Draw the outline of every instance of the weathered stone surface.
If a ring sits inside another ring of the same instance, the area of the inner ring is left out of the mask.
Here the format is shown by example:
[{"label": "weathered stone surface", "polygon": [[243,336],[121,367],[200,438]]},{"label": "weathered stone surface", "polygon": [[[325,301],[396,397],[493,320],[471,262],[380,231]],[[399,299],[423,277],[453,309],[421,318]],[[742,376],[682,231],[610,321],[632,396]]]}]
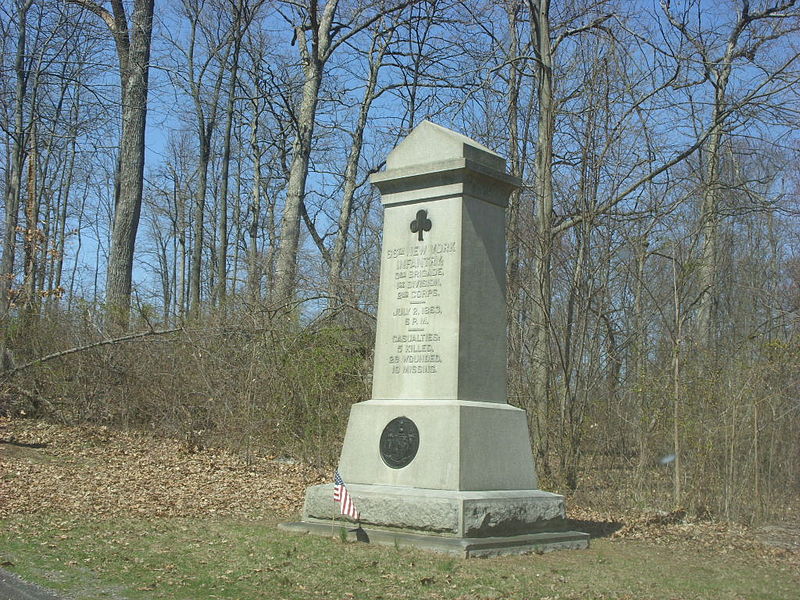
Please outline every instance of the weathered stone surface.
[{"label": "weathered stone surface", "polygon": [[[380,526],[428,532],[441,532],[457,534],[459,527],[458,503],[447,497],[411,488],[391,488],[387,486],[348,485],[348,490],[360,512],[362,522]],[[333,485],[321,485],[310,488],[307,492],[303,515],[305,519],[339,520],[346,518],[339,514],[339,505],[333,502]]]},{"label": "weathered stone surface", "polygon": [[431,170],[429,165],[452,159],[466,158],[480,163],[495,171],[504,172],[506,164],[503,158],[486,147],[463,135],[428,121],[423,121],[394,149],[389,153],[386,163],[387,170],[405,169],[419,165],[424,165],[425,170]]},{"label": "weathered stone surface", "polygon": [[589,543],[589,536],[584,533],[572,531],[546,532],[512,536],[473,538],[418,534],[394,530],[388,530],[369,527],[363,528],[345,527],[328,523],[303,521],[305,522],[284,523],[278,526],[287,531],[339,538],[343,532],[348,540],[397,547],[411,547],[443,553],[462,558],[484,558],[505,555],[514,555],[570,549],[586,549]]},{"label": "weathered stone surface", "polygon": [[505,497],[499,494],[485,494],[477,498],[465,499],[462,505],[462,536],[471,537],[513,535],[543,531],[558,531],[566,528],[565,507],[564,500],[562,496],[536,490],[531,492],[509,497]]},{"label": "weathered stone surface", "polygon": [[[536,490],[522,490],[463,492],[402,487],[350,484],[348,490],[360,512],[360,524],[407,531],[455,535],[461,537],[485,537],[528,534],[544,531],[563,531],[567,527],[563,496]],[[333,485],[327,484],[308,489],[303,515],[304,520],[317,520],[346,522],[351,520],[339,514],[339,507],[333,500]]]}]

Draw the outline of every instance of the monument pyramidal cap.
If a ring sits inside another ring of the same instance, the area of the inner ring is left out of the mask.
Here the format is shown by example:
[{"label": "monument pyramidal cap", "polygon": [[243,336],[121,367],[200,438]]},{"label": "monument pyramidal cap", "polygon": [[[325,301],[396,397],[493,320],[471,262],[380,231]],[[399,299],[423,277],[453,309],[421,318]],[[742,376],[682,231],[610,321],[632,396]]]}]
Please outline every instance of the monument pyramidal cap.
[{"label": "monument pyramidal cap", "polygon": [[[416,546],[466,557],[483,556],[588,546],[588,534],[569,530],[563,496],[539,491],[525,410],[507,405],[506,390],[505,211],[509,195],[521,182],[507,173],[504,158],[461,134],[424,120],[388,155],[385,171],[373,174],[370,181],[380,190],[385,210],[373,376],[372,399],[352,406],[338,469],[360,514],[357,538],[375,543]],[[357,524],[339,514],[339,506],[333,502],[333,483],[308,488],[301,522],[282,524],[285,529],[330,535],[337,526]]]}]

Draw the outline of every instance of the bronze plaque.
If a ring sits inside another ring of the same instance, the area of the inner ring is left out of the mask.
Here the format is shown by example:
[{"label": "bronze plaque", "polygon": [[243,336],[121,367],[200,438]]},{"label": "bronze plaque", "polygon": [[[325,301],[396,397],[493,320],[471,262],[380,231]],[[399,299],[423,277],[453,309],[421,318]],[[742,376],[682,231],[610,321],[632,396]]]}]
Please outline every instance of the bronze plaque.
[{"label": "bronze plaque", "polygon": [[391,468],[398,469],[405,467],[414,459],[419,447],[419,432],[414,422],[405,417],[397,417],[388,423],[382,433],[380,440],[380,454],[385,464]]}]

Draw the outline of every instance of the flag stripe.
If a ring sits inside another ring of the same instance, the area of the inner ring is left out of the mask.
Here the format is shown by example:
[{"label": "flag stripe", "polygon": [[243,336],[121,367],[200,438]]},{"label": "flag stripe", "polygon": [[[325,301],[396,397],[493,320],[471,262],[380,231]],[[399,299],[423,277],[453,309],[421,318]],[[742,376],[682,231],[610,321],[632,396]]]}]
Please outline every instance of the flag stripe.
[{"label": "flag stripe", "polygon": [[333,500],[340,504],[341,513],[357,520],[360,519],[360,515],[353,501],[348,492],[344,482],[337,469],[335,475]]}]

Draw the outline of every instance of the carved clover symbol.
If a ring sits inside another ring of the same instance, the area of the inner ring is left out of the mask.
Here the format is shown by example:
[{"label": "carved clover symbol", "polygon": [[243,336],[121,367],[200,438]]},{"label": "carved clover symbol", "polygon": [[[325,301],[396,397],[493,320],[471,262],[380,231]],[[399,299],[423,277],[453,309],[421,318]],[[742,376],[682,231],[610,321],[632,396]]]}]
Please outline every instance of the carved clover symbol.
[{"label": "carved clover symbol", "polygon": [[423,232],[431,231],[432,225],[431,220],[427,218],[427,210],[419,210],[416,214],[416,219],[410,223],[410,228],[412,233],[418,233],[418,241],[423,241]]}]

